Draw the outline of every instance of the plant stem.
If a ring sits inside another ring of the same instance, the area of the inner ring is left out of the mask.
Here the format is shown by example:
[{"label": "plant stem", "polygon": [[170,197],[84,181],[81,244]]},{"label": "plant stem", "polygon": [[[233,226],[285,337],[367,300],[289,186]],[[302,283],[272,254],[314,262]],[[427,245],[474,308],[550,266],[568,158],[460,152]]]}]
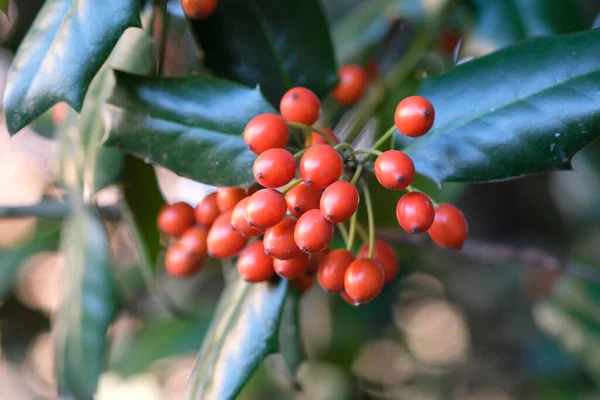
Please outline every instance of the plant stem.
[{"label": "plant stem", "polygon": [[309,149],[307,148],[304,149],[298,152],[293,155],[295,159],[297,159],[301,158],[304,153]]},{"label": "plant stem", "polygon": [[385,97],[386,91],[386,87],[384,83],[381,79],[376,80],[369,91],[369,96],[365,101],[360,103],[360,110],[357,110],[356,116],[352,119],[357,121],[353,123],[353,126],[352,130],[348,136],[344,141],[347,143],[352,143],[360,134],[364,126],[370,119]]},{"label": "plant stem", "polygon": [[358,234],[363,242],[366,243],[369,241],[369,238],[367,233],[360,223],[357,223],[356,228]]},{"label": "plant stem", "polygon": [[347,246],[349,238],[348,231],[343,223],[337,223],[336,225],[345,243]]},{"label": "plant stem", "polygon": [[367,185],[363,183],[362,190],[364,195],[367,212],[368,220],[368,228],[369,250],[368,257],[373,259],[374,252],[375,236],[375,232],[374,215],[372,201],[371,197],[370,192]]},{"label": "plant stem", "polygon": [[364,154],[375,155],[373,156],[378,156],[382,154],[382,151],[379,151],[372,148],[368,148],[364,149],[358,149],[352,152],[350,155]]},{"label": "plant stem", "polygon": [[302,178],[297,178],[290,183],[283,189],[281,193],[284,195],[288,193],[291,189],[303,182]]},{"label": "plant stem", "polygon": [[156,71],[157,76],[162,76],[163,72],[163,67],[166,54],[167,42],[167,37],[169,21],[169,17],[167,11],[167,4],[168,0],[154,0],[154,12],[155,10],[154,18],[160,20],[160,24],[161,30],[158,34],[158,41],[157,48]]},{"label": "plant stem", "polygon": [[363,165],[361,163],[357,168],[350,182],[352,185],[356,185],[357,182],[361,175],[363,169]]},{"label": "plant stem", "polygon": [[348,151],[354,152],[354,149],[350,144],[346,143],[339,143],[334,146],[334,149],[338,150],[343,149],[350,150]]},{"label": "plant stem", "polygon": [[346,250],[351,251],[352,251],[356,231],[357,219],[358,212],[355,212],[351,218],[350,222],[349,235],[348,242],[347,240]]},{"label": "plant stem", "polygon": [[394,134],[396,130],[396,126],[394,125],[384,133],[384,135],[379,138],[373,145],[371,148],[376,149],[382,145],[388,138]]},{"label": "plant stem", "polygon": [[287,122],[287,125],[292,128],[303,130],[309,132],[309,134],[313,132],[318,134],[325,138],[332,146],[336,146],[336,142],[328,135],[319,129],[305,124],[293,122]]}]

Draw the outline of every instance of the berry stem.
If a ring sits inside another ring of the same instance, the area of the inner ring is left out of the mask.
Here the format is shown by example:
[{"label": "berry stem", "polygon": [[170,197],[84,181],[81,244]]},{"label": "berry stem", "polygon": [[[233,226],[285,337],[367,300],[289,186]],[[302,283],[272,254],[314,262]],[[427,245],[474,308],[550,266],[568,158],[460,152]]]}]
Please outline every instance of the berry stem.
[{"label": "berry stem", "polygon": [[428,194],[420,190],[416,189],[411,185],[410,185],[405,189],[409,192],[419,192],[425,194],[430,200],[434,206],[435,207],[439,206],[438,205],[438,203]]},{"label": "berry stem", "polygon": [[346,246],[346,250],[351,251],[353,247],[356,230],[358,212],[355,212],[352,216],[350,221],[349,236]]},{"label": "berry stem", "polygon": [[357,182],[361,175],[363,169],[363,165],[361,163],[357,168],[350,182],[352,185],[356,185]]},{"label": "berry stem", "polygon": [[292,128],[306,131],[309,135],[313,132],[318,134],[320,135],[328,141],[332,146],[336,146],[336,142],[328,135],[319,129],[305,124],[294,122],[287,122],[287,125]]},{"label": "berry stem", "polygon": [[297,159],[301,158],[304,153],[308,150],[308,148],[304,148],[306,149],[301,150],[293,155],[295,159]]},{"label": "berry stem", "polygon": [[363,194],[365,199],[365,203],[367,211],[368,221],[368,228],[369,250],[368,257],[372,259],[374,254],[375,236],[375,232],[374,215],[372,201],[371,197],[370,192],[367,185],[363,183],[362,188]]},{"label": "berry stem", "polygon": [[291,182],[283,189],[281,193],[284,195],[288,193],[291,189],[303,182],[304,181],[300,178],[297,178]]},{"label": "berry stem", "polygon": [[368,154],[376,156],[378,156],[382,154],[382,151],[376,150],[373,148],[368,148],[364,149],[358,149],[352,152],[350,155],[364,154]]},{"label": "berry stem", "polygon": [[334,146],[334,149],[338,150],[343,149],[350,150],[348,151],[354,152],[354,149],[350,144],[346,143],[339,143]]},{"label": "berry stem", "polygon": [[336,225],[345,243],[347,246],[349,238],[348,231],[343,223],[338,223]]},{"label": "berry stem", "polygon": [[369,241],[368,234],[365,230],[360,223],[357,223],[356,228],[358,234],[363,242],[366,243]]},{"label": "berry stem", "polygon": [[396,130],[396,126],[394,125],[390,128],[373,144],[372,149],[376,149],[382,145],[385,141],[389,139],[389,137],[393,135]]}]

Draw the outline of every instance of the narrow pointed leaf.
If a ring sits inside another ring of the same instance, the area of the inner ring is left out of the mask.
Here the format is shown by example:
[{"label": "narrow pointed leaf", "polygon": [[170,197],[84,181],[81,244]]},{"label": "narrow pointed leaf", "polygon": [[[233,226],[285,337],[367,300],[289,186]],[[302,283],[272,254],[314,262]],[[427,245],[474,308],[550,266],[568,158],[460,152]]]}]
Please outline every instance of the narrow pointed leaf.
[{"label": "narrow pointed leaf", "polygon": [[570,160],[576,152],[600,135],[600,31],[588,31],[581,33],[530,40],[479,59],[465,63],[438,77],[426,80],[419,93],[433,103],[436,114],[433,129],[421,138],[407,140],[400,136],[395,143],[408,143],[404,150],[413,158],[418,171],[436,181],[482,182],[508,179],[545,171],[570,168]]},{"label": "narrow pointed leaf", "polygon": [[292,376],[294,376],[301,363],[306,359],[306,355],[301,338],[300,331],[300,318],[299,314],[300,296],[296,291],[289,291],[284,305],[281,323],[279,330],[279,350]]},{"label": "narrow pointed leaf", "polygon": [[190,379],[184,396],[184,400],[229,400],[234,399],[267,354],[276,350],[278,342],[277,337],[281,314],[287,291],[287,280],[280,280],[277,284],[265,283],[256,284],[246,282],[237,276],[227,287],[221,297],[208,333],[204,340],[196,365]]},{"label": "narrow pointed leaf", "polygon": [[116,71],[117,84],[105,108],[106,121],[109,135],[105,145],[122,149],[150,162],[166,167],[179,175],[212,185],[233,186],[250,184],[254,180],[251,168],[256,157],[245,145],[241,135],[246,124],[256,115],[274,111],[257,88],[251,89],[236,83],[214,78],[198,76],[183,78],[158,78],[142,77]]},{"label": "narrow pointed leaf", "polygon": [[126,28],[140,25],[138,0],[47,0],[20,46],[10,69],[4,96],[4,104],[7,126],[13,135],[56,103],[64,101],[71,105],[76,111],[80,111],[89,85]]}]

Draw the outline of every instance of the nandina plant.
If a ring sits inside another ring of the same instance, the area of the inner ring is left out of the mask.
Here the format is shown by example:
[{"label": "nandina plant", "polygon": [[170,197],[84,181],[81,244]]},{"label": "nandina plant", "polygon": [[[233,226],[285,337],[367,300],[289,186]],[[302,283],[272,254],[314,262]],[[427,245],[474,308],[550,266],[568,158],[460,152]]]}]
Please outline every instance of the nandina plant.
[{"label": "nandina plant", "polygon": [[[70,279],[64,283],[66,296],[56,321],[56,373],[60,393],[68,398],[89,399],[95,393],[99,376],[106,368],[108,327],[128,303],[118,292],[106,222],[116,219],[125,226],[135,242],[136,261],[149,291],[170,311],[177,312],[160,288],[162,270],[179,280],[192,279],[220,259],[228,279],[206,335],[194,344],[200,352],[184,398],[222,400],[235,398],[269,353],[282,353],[291,377],[305,357],[298,335],[298,298],[309,290],[323,290],[355,307],[370,307],[387,286],[402,279],[397,243],[379,237],[381,226],[394,226],[397,236],[420,236],[442,249],[459,252],[468,241],[469,215],[444,199],[445,182],[496,182],[546,171],[569,168],[571,157],[600,134],[600,31],[555,24],[535,38],[519,37],[511,41],[481,25],[456,24],[469,1],[445,1],[440,8],[407,16],[411,34],[398,37],[390,19],[379,19],[397,5],[382,7],[362,23],[382,27],[382,34],[364,38],[360,29],[333,36],[319,0],[172,0],[47,0],[20,45],[10,71],[3,104],[7,127],[14,135],[52,108],[57,120],[55,138],[62,147],[59,163],[66,172],[56,183],[65,196],[52,207],[64,210],[52,232],[16,250],[24,254],[58,247],[65,255]],[[192,202],[164,203],[151,165],[161,166],[181,176],[215,187],[213,192]],[[460,46],[467,32],[501,37],[489,55]],[[193,34],[198,50],[175,49],[169,28],[179,20]],[[117,184],[124,198],[112,213],[97,204],[97,193],[109,184]],[[47,203],[27,208],[28,214],[45,218]],[[342,22],[349,26],[368,4],[364,2]],[[475,21],[488,13],[485,5],[475,1]],[[562,7],[541,2],[532,12],[550,18],[544,7]],[[281,329],[283,318],[295,329]]]}]

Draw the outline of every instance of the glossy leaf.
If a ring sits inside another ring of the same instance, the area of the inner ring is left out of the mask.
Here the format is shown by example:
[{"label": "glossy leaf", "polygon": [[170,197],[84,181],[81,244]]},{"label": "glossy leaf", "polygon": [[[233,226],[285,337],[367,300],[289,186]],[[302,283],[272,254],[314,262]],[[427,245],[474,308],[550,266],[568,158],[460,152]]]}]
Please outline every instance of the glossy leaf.
[{"label": "glossy leaf", "polygon": [[192,21],[192,26],[206,57],[206,64],[219,76],[241,82],[250,86],[259,85],[273,105],[278,106],[281,98],[286,91],[295,86],[304,86],[310,88],[320,97],[325,96],[337,81],[335,61],[327,24],[318,0],[291,1],[269,0],[221,0],[214,14],[209,18]]},{"label": "glossy leaf", "polygon": [[300,318],[299,314],[300,296],[297,292],[292,290],[288,294],[286,299],[284,305],[281,323],[279,330],[279,350],[291,375],[294,376],[301,363],[306,359],[306,356],[300,334]]},{"label": "glossy leaf", "polygon": [[571,0],[474,0],[477,16],[477,21],[475,29],[475,33],[478,40],[484,40],[488,47],[501,48],[530,37],[543,36],[565,33],[570,33],[584,28],[582,15],[577,3]]},{"label": "glossy leaf", "polygon": [[110,268],[112,264],[108,237],[103,224],[96,214],[80,205],[78,209],[65,223],[61,240],[61,247],[65,258],[66,272],[63,279],[64,289],[63,303],[55,321],[56,353],[56,368],[58,385],[61,396],[68,398],[91,399],[96,391],[97,381],[104,369],[106,358],[106,340],[107,330],[118,309],[115,286]]},{"label": "glossy leaf", "polygon": [[281,280],[277,283],[249,283],[236,276],[223,293],[216,310],[209,332],[205,338],[183,399],[190,400],[229,400],[234,399],[267,354],[277,349],[277,335],[281,314],[287,291],[287,280]]},{"label": "glossy leaf", "polygon": [[89,85],[126,28],[140,25],[138,0],[48,0],[44,4],[32,26],[20,46],[10,69],[4,96],[4,103],[7,126],[13,135],[57,102],[64,101],[71,105],[75,110],[80,111]]},{"label": "glossy leaf", "polygon": [[256,115],[274,111],[262,96],[258,88],[252,89],[224,80],[199,76],[183,78],[148,78],[117,72],[117,84],[105,108],[109,135],[105,145],[120,148],[145,160],[165,167],[180,175],[208,184],[227,186],[247,185],[254,181],[251,169],[256,156],[247,149],[241,135],[246,124]]},{"label": "glossy leaf", "polygon": [[600,99],[600,31],[590,31],[582,33],[530,40],[482,58],[465,63],[438,77],[426,80],[418,93],[432,101],[436,111],[436,118],[433,130],[421,138],[409,140],[405,151],[414,159],[416,170],[438,182],[446,181],[479,182],[509,179],[549,170],[568,169],[572,155],[600,135],[600,114],[597,106]]}]

